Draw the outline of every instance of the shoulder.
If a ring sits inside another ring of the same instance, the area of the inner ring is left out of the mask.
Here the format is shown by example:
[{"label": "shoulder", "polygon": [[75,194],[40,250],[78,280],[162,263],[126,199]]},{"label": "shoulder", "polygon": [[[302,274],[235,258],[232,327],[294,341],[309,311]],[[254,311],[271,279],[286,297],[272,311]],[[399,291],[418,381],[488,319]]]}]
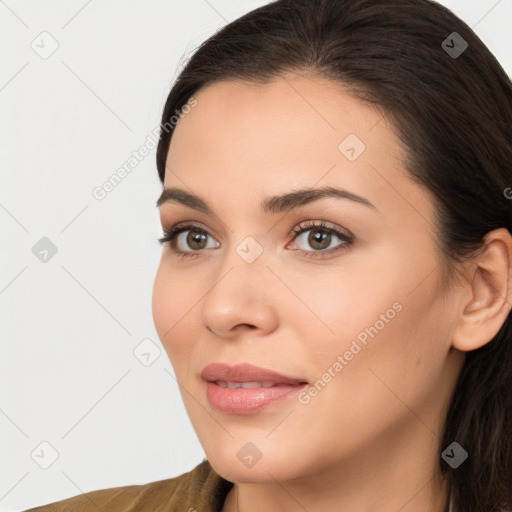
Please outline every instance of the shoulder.
[{"label": "shoulder", "polygon": [[186,512],[190,509],[194,509],[198,512],[217,512],[221,507],[227,494],[233,483],[226,480],[215,472],[207,459],[203,461],[190,471],[176,477],[140,485],[132,485],[91,491],[64,500],[30,509],[24,512],[94,512],[106,510],[110,512],[134,512],[140,510],[157,510],[161,512],[169,512],[177,510]]}]

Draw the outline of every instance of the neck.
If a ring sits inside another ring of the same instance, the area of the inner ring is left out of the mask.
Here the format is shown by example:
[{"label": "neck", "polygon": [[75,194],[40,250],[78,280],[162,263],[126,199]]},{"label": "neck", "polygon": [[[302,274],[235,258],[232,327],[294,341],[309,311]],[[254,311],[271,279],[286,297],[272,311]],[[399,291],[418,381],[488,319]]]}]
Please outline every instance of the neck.
[{"label": "neck", "polygon": [[283,512],[300,512],[318,510],[335,510],[341,512],[364,512],[368,510],[378,510],[382,512],[448,512],[449,483],[441,477],[439,466],[439,438],[419,422],[414,434],[395,436],[395,441],[381,439],[359,451],[353,456],[329,465],[309,468],[308,474],[289,480],[278,480],[277,472],[268,467],[269,480],[264,481],[235,484],[226,498],[222,512],[254,512],[262,510],[279,510]]}]

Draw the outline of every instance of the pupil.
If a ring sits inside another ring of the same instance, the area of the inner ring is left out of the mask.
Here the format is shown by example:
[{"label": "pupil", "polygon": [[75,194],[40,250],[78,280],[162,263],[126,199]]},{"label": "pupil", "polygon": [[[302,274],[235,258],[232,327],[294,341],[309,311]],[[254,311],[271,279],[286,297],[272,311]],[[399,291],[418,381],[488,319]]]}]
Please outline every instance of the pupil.
[{"label": "pupil", "polygon": [[[314,247],[318,249],[322,249],[328,246],[329,244],[326,245],[321,243],[330,237],[330,234],[317,230],[313,230],[309,238],[309,243]],[[320,247],[317,246],[320,245]]]},{"label": "pupil", "polygon": [[187,243],[192,247],[197,248],[202,248],[200,247],[195,247],[196,245],[200,246],[202,241],[204,241],[205,235],[201,233],[195,232],[195,234],[191,231],[188,237]]}]

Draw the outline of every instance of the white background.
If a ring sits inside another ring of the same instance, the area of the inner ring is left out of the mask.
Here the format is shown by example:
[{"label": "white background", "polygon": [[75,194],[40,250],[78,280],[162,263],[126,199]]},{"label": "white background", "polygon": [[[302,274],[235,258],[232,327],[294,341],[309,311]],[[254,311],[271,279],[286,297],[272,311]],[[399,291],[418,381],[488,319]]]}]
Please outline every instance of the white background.
[{"label": "white background", "polygon": [[[0,511],[18,511],[96,489],[148,482],[176,476],[195,467],[205,456],[184,409],[172,369],[154,328],[151,310],[152,285],[162,250],[156,240],[161,234],[155,202],[161,190],[155,164],[154,148],[102,201],[93,198],[92,189],[102,185],[143,143],[159,123],[163,105],[180,65],[201,42],[226,23],[267,2],[263,0],[149,0],[70,0],[64,1],[0,0],[0,36],[2,52],[0,79],[1,130],[0,135],[1,173],[0,203],[2,271],[0,277],[1,337],[0,378]],[[443,2],[474,29],[512,76],[512,0],[451,0]],[[48,237],[59,251],[44,264],[31,251],[42,237]],[[150,366],[143,365],[132,352],[147,337],[152,357],[162,352]],[[45,60],[32,49],[31,44],[51,50],[52,37],[60,46]],[[52,449],[42,443],[47,441],[59,455],[47,470],[37,465],[51,462]],[[45,30],[52,36],[39,36]]]}]

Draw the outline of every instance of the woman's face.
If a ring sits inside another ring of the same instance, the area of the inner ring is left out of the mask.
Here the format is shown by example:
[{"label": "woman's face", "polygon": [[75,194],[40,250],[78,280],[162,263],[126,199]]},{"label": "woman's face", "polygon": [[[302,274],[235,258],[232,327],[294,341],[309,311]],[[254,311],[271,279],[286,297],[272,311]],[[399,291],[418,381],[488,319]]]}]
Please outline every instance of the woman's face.
[{"label": "woman's face", "polygon": [[[174,368],[186,410],[206,454],[216,471],[234,482],[288,480],[338,467],[346,461],[367,465],[389,464],[389,454],[404,453],[403,463],[424,465],[438,460],[437,447],[446,408],[460,365],[450,346],[455,315],[443,298],[435,241],[433,202],[425,189],[410,181],[404,167],[401,147],[385,117],[325,79],[289,75],[264,85],[228,82],[213,84],[194,96],[197,103],[176,125],[167,160],[164,188],[177,188],[199,197],[213,211],[209,214],[171,199],[160,206],[162,228],[190,224],[208,233],[204,236],[190,228],[175,237],[174,248],[187,254],[179,258],[169,243],[164,246],[154,285],[152,307],[156,328]],[[207,383],[200,375],[205,366],[216,361],[230,365],[250,363],[309,383],[283,399],[258,407],[259,401],[236,402],[243,390],[220,390],[215,383],[217,392],[233,397],[233,410],[220,410],[207,399]],[[363,199],[329,195],[310,201],[275,201],[262,208],[260,204],[272,197],[328,187],[342,189]],[[324,229],[335,228],[341,236]],[[304,227],[302,235],[292,232]]]}]

